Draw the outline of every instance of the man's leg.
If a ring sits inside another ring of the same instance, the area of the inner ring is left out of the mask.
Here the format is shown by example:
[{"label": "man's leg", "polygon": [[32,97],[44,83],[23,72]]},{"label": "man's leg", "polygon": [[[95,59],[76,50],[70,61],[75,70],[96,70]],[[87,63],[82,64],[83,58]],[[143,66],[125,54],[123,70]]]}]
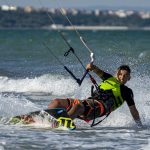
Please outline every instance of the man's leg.
[{"label": "man's leg", "polygon": [[[67,114],[67,110],[69,103],[68,105],[68,100],[66,99],[55,99],[53,100],[52,100],[50,104],[48,106],[49,110],[49,114],[50,114],[56,118],[63,117],[69,117],[68,112]],[[57,109],[58,108],[60,109]]]},{"label": "man's leg", "polygon": [[68,100],[66,99],[56,99],[52,100],[50,104],[49,103],[48,108],[52,109],[55,108],[62,108],[67,109],[67,108],[69,104],[68,105]]},{"label": "man's leg", "polygon": [[52,109],[53,108],[62,108],[66,109],[66,112],[68,107],[69,109],[69,110],[65,116],[63,117],[69,117],[73,119],[77,118],[78,116],[83,114],[84,110],[84,107],[80,100],[74,99],[56,99],[52,100],[50,104],[49,103],[48,108]]},{"label": "man's leg", "polygon": [[[64,117],[66,117],[65,121],[69,120],[67,118],[75,119],[79,115],[84,111],[84,107],[82,107],[82,105],[80,101],[75,99],[54,99],[56,100],[52,100],[50,104],[49,103],[48,108],[52,109],[55,108],[64,108],[67,110],[59,114],[59,117],[58,116],[58,114],[54,115],[53,113],[53,115],[55,118]],[[71,123],[69,119],[70,124],[67,124],[70,126],[68,127],[72,129],[76,128],[74,123],[71,120]],[[52,127],[56,127],[58,124],[58,122],[54,122],[54,125],[53,123]],[[68,112],[66,111],[69,110]],[[64,124],[66,124],[65,122]]]},{"label": "man's leg", "polygon": [[72,103],[73,103],[71,108],[68,112],[68,114],[70,117],[70,118],[74,119],[78,117],[79,115],[83,115],[84,111],[84,106],[80,100],[76,99],[71,99]]},{"label": "man's leg", "polygon": [[95,100],[91,99],[87,99],[83,100],[84,107],[85,111],[84,109],[84,114],[79,116],[79,118],[87,121],[92,120],[96,118],[101,117],[104,115],[105,115],[105,107],[103,103],[102,102],[102,101]]}]

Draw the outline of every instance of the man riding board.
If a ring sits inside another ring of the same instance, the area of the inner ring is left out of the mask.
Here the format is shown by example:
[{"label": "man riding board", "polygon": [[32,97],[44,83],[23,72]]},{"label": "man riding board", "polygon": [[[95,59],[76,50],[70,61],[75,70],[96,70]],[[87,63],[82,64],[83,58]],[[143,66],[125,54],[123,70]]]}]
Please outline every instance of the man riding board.
[{"label": "man riding board", "polygon": [[87,121],[93,120],[93,119],[107,115],[118,108],[126,101],[129,108],[131,114],[134,120],[137,124],[138,126],[142,127],[142,125],[138,110],[137,111],[133,97],[133,93],[131,89],[124,85],[130,80],[130,77],[131,71],[129,67],[130,66],[124,65],[120,66],[117,70],[115,76],[112,76],[112,75],[105,72],[96,66],[92,64],[88,64],[86,68],[88,71],[92,71],[98,75],[103,81],[103,82],[99,84],[99,90],[94,92],[91,97],[88,98],[83,100],[69,98],[65,99],[56,99],[52,100],[50,104],[49,103],[48,108],[52,109],[57,108],[62,108],[66,109],[67,113],[62,117],[68,117],[72,119],[78,118]]}]

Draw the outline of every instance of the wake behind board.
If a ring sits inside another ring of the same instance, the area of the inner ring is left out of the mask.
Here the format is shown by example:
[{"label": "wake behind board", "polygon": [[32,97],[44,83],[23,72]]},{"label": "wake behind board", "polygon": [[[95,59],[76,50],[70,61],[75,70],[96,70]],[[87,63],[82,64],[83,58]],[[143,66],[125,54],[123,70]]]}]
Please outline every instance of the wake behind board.
[{"label": "wake behind board", "polygon": [[20,123],[25,125],[34,123],[36,122],[34,118],[37,116],[40,117],[49,119],[48,120],[48,122],[52,124],[52,128],[67,128],[72,130],[76,128],[71,118],[66,117],[67,115],[67,111],[66,113],[65,109],[60,108],[56,108],[54,109],[48,109],[40,111],[31,112],[27,114],[23,115],[15,116],[11,118],[9,122],[12,124],[16,124]]}]

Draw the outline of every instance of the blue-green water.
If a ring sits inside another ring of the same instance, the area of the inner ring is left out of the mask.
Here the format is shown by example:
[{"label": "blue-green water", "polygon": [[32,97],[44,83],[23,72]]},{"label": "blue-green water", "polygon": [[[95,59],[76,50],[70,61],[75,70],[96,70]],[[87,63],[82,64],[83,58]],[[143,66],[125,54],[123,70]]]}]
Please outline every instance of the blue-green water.
[{"label": "blue-green water", "polygon": [[[63,68],[63,67],[50,52],[49,49],[57,56],[61,62],[71,69],[80,78],[84,72],[84,70],[72,53],[66,59],[63,54],[69,49],[68,47],[56,31],[40,30],[0,30],[0,112],[1,116],[0,127],[0,149],[93,149],[118,149],[130,150],[139,149],[150,149],[149,143],[150,137],[149,128],[150,118],[149,120],[150,110],[150,75],[150,31],[80,31],[80,33],[84,38],[89,46],[93,51],[95,55],[95,61],[94,63],[104,70],[113,74],[118,66],[122,64],[129,64],[132,70],[132,76],[131,80],[127,85],[133,89],[136,104],[141,116],[145,128],[140,130],[136,128],[135,124],[131,117],[126,104],[118,110],[111,114],[103,123],[92,129],[84,123],[77,120],[78,129],[72,132],[64,131],[56,131],[49,128],[46,123],[37,122],[34,126],[30,127],[6,125],[6,121],[11,116],[26,113],[34,110],[46,108],[51,99],[59,97],[76,97],[82,99],[90,96],[90,90],[91,84],[87,76],[80,88],[77,84]],[[82,61],[85,66],[90,62],[90,54],[80,41],[79,38],[74,31],[63,31],[66,38]],[[96,78],[98,82],[100,81],[93,73],[92,75]],[[46,48],[44,42],[50,48]]]}]

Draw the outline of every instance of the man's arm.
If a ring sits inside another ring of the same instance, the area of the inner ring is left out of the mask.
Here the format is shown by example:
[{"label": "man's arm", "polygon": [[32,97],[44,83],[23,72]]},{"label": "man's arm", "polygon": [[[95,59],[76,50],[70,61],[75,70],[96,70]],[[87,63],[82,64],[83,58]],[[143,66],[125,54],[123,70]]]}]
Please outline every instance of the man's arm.
[{"label": "man's arm", "polygon": [[131,105],[133,106],[129,106],[130,111],[132,116],[136,123],[138,127],[142,127],[142,123],[140,118],[139,113],[135,105]]},{"label": "man's arm", "polygon": [[104,74],[104,71],[99,68],[95,65],[91,64],[88,64],[86,68],[87,70],[92,71],[97,74],[100,78],[102,78]]}]

